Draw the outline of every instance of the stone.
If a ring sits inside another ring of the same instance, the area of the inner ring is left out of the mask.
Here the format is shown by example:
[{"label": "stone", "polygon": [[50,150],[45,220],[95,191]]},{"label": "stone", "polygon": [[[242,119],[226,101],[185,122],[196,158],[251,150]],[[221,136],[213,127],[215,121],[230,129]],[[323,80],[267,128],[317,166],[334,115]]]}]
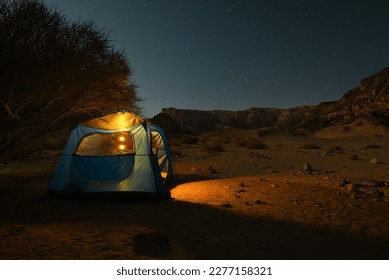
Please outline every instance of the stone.
[{"label": "stone", "polygon": [[379,163],[378,159],[376,158],[374,158],[371,160],[370,161],[371,164],[375,164]]},{"label": "stone", "polygon": [[384,183],[380,181],[374,179],[370,179],[363,182],[363,183],[365,186],[370,187],[376,188],[381,186],[385,184]]},{"label": "stone", "polygon": [[348,192],[352,192],[355,191],[355,186],[351,183],[346,185],[346,189]]},{"label": "stone", "polygon": [[343,179],[341,183],[340,182],[339,187],[344,187],[351,183],[352,182],[348,179]]},{"label": "stone", "polygon": [[216,169],[214,168],[212,167],[214,166],[209,166],[207,170],[209,174],[210,173],[217,173]]},{"label": "stone", "polygon": [[383,196],[383,194],[376,188],[370,188],[370,195],[375,198]]},{"label": "stone", "polygon": [[191,172],[199,172],[200,170],[198,167],[194,166],[191,167]]},{"label": "stone", "polygon": [[306,172],[312,172],[313,170],[313,168],[311,164],[307,163],[305,163],[303,167],[303,171]]},{"label": "stone", "polygon": [[380,190],[382,193],[384,197],[389,197],[389,187],[381,187]]},{"label": "stone", "polygon": [[223,203],[221,206],[224,208],[233,208],[233,206],[231,204],[227,203]]}]

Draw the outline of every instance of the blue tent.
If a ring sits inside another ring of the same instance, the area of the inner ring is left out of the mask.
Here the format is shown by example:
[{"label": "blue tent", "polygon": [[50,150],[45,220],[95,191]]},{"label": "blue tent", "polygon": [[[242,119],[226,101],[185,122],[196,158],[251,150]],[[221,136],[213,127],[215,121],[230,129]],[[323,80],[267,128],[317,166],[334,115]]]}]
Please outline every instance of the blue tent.
[{"label": "blue tent", "polygon": [[53,171],[48,187],[48,195],[71,197],[75,196],[83,198],[132,198],[145,197],[154,198],[163,197],[167,194],[166,185],[173,177],[173,163],[166,137],[162,128],[156,125],[148,123],[142,118],[132,113],[126,112],[120,112],[100,117],[75,126],[72,131],[60,158]]}]

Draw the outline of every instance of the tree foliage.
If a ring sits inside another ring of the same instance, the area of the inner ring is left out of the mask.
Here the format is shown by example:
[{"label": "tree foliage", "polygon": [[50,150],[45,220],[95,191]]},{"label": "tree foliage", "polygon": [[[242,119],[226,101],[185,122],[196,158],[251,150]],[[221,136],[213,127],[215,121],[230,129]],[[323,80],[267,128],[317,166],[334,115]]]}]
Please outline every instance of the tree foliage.
[{"label": "tree foliage", "polygon": [[25,153],[28,148],[52,131],[76,121],[82,121],[94,116],[121,110],[138,110],[139,97],[137,97],[135,84],[129,81],[131,70],[122,50],[116,50],[111,44],[108,32],[99,28],[91,21],[72,22],[62,15],[56,9],[47,7],[43,2],[36,0],[0,0],[0,116],[2,120],[0,126],[0,161],[9,160],[17,151]]}]

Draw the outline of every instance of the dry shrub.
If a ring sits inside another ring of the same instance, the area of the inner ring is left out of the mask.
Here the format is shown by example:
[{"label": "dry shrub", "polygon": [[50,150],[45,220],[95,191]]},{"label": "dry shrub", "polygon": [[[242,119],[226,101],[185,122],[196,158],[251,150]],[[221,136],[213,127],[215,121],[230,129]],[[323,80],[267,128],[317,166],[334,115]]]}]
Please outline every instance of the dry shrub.
[{"label": "dry shrub", "polygon": [[222,139],[222,143],[225,144],[231,144],[231,138],[229,137],[225,137]]},{"label": "dry shrub", "polygon": [[239,147],[246,147],[248,142],[249,141],[245,138],[237,138],[236,141],[236,146]]},{"label": "dry shrub", "polygon": [[299,148],[302,149],[321,149],[321,147],[315,144],[306,144],[301,147]]},{"label": "dry shrub", "polygon": [[339,146],[334,146],[330,147],[327,151],[329,153],[340,153],[344,150]]},{"label": "dry shrub", "polygon": [[362,147],[362,150],[369,149],[379,149],[383,148],[379,145],[373,144],[368,144],[370,145],[366,145],[363,149]]},{"label": "dry shrub", "polygon": [[239,138],[235,141],[237,147],[245,147],[249,149],[267,149],[267,147],[260,139],[253,137],[249,137],[245,138]]},{"label": "dry shrub", "polygon": [[201,150],[207,152],[224,152],[225,150],[223,145],[219,143],[211,142],[207,143],[205,143],[201,146]]},{"label": "dry shrub", "polygon": [[199,141],[200,140],[199,137],[195,136],[187,135],[182,138],[181,144],[197,144]]},{"label": "dry shrub", "polygon": [[260,140],[256,138],[251,138],[247,141],[246,148],[251,149],[267,149],[267,146]]}]

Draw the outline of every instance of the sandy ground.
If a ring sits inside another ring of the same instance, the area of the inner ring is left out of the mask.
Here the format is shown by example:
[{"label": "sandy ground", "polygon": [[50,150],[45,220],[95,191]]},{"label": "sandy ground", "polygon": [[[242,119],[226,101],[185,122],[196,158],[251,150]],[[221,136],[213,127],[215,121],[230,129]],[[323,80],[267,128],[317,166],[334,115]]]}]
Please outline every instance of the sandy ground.
[{"label": "sandy ground", "polygon": [[[46,198],[45,192],[51,169],[53,152],[49,151],[42,157],[2,165],[0,171],[0,259],[389,259],[389,132],[364,131],[363,136],[356,128],[355,133],[349,132],[344,135],[325,131],[315,137],[267,136],[262,139],[268,149],[249,149],[235,145],[236,138],[255,136],[256,131],[246,130],[227,130],[200,136],[201,141],[223,143],[224,152],[203,151],[203,144],[177,144],[177,139],[172,141],[176,169],[178,176],[175,186],[171,190],[172,200],[130,203],[64,200]],[[306,149],[307,145],[317,145],[316,149]],[[307,162],[312,168],[304,167]]]}]

